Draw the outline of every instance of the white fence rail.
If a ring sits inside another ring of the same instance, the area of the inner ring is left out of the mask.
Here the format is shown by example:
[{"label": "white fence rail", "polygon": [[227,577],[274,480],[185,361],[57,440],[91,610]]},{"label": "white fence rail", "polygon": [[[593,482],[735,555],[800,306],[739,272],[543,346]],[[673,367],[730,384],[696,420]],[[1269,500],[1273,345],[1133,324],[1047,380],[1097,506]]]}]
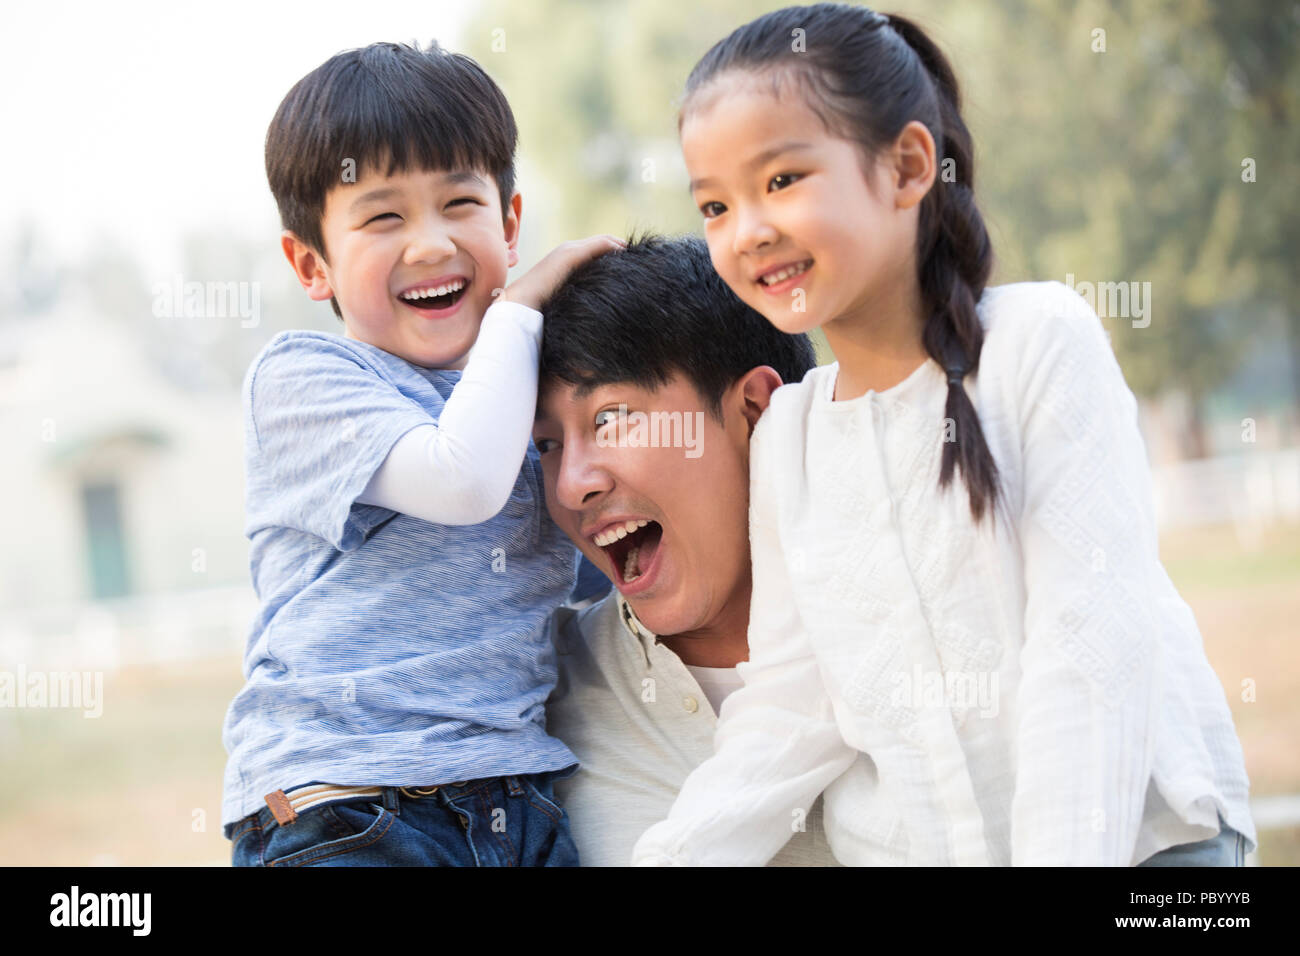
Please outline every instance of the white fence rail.
[{"label": "white fence rail", "polygon": [[1161,530],[1230,523],[1242,528],[1300,520],[1300,448],[1269,452],[1251,452],[1235,456],[1174,463],[1154,468],[1152,472],[1157,522]]},{"label": "white fence rail", "polygon": [[230,587],[87,602],[78,605],[0,612],[0,669],[12,669],[21,664],[26,670],[73,671],[99,670],[112,672],[125,667],[212,657],[238,658],[257,610],[257,600],[251,587]]},{"label": "white fence rail", "polygon": [[[220,656],[239,656],[258,607],[252,587],[242,586],[148,595],[36,609],[0,610],[0,669],[10,669],[21,663],[29,669],[68,670],[115,670],[119,667]],[[1161,531],[1231,522],[1244,536],[1272,524],[1300,521],[1300,448],[1296,448],[1164,465],[1152,471],[1157,521]]]}]

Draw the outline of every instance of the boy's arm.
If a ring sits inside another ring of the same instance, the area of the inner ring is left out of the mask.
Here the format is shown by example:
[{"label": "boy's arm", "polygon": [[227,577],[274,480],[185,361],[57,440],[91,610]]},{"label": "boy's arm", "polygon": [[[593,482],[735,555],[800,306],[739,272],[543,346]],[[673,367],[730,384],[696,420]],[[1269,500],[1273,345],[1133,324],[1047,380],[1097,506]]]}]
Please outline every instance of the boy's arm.
[{"label": "boy's arm", "polygon": [[542,313],[518,303],[499,300],[486,311],[477,341],[461,378],[446,402],[438,422],[412,428],[396,442],[358,499],[358,503],[376,505],[432,522],[453,525],[476,524],[490,519],[504,507],[516,480],[529,441],[536,399],[538,354],[542,324]]},{"label": "boy's arm", "polygon": [[625,244],[613,237],[599,236],[560,245],[503,292],[487,312],[463,374],[446,403],[438,421],[409,430],[394,445],[357,500],[440,524],[465,525],[486,521],[502,510],[513,488],[529,442],[536,405],[538,355],[542,325],[539,307],[578,264]]}]

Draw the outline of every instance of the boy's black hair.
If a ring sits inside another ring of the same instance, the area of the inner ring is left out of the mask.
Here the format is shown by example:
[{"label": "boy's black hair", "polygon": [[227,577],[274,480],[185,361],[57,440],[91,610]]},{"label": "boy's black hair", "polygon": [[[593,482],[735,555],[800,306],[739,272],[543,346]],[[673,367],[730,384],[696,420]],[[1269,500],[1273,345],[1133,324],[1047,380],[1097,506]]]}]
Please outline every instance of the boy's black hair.
[{"label": "boy's black hair", "polygon": [[285,228],[293,232],[328,261],[321,226],[327,192],[342,183],[349,169],[358,178],[367,166],[386,167],[388,175],[409,169],[442,170],[472,169],[492,175],[500,193],[503,221],[515,186],[514,158],[518,133],[513,114],[502,91],[472,58],[442,50],[435,41],[425,50],[412,45],[383,42],[337,54],[301,79],[283,99],[268,129],[265,148],[266,173]]},{"label": "boy's black hair", "polygon": [[577,387],[580,395],[605,384],[630,383],[651,390],[666,384],[675,373],[682,373],[694,386],[715,419],[721,421],[723,394],[735,381],[759,365],[773,368],[785,383],[798,382],[817,362],[808,336],[785,334],[738,298],[715,271],[705,241],[699,237],[630,236],[626,249],[609,252],[579,267],[541,309],[545,317],[540,354],[539,383],[543,389],[560,381]]}]

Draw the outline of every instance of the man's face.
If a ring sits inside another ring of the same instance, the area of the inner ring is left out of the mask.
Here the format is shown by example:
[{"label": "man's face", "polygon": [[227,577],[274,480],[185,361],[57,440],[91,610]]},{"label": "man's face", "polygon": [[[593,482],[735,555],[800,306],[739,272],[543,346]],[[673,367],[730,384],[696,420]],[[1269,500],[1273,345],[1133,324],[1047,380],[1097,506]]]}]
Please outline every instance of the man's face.
[{"label": "man's face", "polygon": [[[572,538],[582,552],[614,582],[645,626],[659,635],[674,635],[703,628],[740,602],[747,617],[749,594],[748,513],[748,443],[750,430],[740,380],[724,395],[722,425],[711,415],[690,381],[679,375],[655,391],[628,384],[604,385],[580,397],[576,387],[560,381],[542,390],[534,433],[545,476],[547,506],[554,521]],[[636,411],[655,421],[654,413],[675,413],[695,431],[696,448],[672,447],[667,427],[647,429],[660,437],[659,448],[649,442],[635,443]],[[636,530],[616,541],[611,530],[631,523]]]},{"label": "man's face", "polygon": [[337,298],[349,337],[372,344],[417,365],[430,368],[463,368],[495,291],[505,286],[508,266],[515,264],[521,197],[516,193],[504,221],[497,187],[491,176],[470,171],[400,171],[391,175],[368,167],[355,183],[342,183],[327,194],[321,229],[329,262],[321,261],[326,297]]}]

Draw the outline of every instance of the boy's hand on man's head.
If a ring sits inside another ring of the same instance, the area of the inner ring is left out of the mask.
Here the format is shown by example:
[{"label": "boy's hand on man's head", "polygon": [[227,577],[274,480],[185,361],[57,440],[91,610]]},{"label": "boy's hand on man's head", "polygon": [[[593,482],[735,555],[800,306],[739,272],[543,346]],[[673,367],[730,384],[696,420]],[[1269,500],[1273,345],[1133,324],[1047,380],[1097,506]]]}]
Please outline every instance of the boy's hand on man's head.
[{"label": "boy's hand on man's head", "polygon": [[520,278],[508,285],[500,294],[499,300],[515,302],[540,311],[541,304],[551,297],[572,271],[581,264],[608,252],[626,247],[626,241],[610,235],[600,235],[566,242],[556,247]]}]

